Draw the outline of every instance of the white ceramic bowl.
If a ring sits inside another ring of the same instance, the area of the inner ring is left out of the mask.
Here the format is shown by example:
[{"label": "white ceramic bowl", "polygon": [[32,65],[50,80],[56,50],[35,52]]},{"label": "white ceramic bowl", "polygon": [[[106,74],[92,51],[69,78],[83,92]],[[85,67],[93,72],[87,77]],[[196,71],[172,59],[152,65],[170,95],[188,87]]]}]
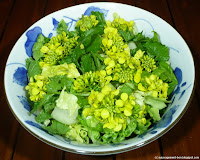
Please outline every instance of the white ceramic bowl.
[{"label": "white ceramic bowl", "polygon": [[[50,145],[63,150],[81,154],[102,155],[118,153],[138,148],[155,140],[165,133],[177,123],[186,110],[191,97],[194,86],[195,75],[194,65],[192,55],[186,43],[177,31],[162,19],[151,13],[139,8],[127,5],[116,3],[103,2],[101,3],[91,3],[74,6],[55,12],[43,18],[34,24],[27,30],[24,33],[19,39],[13,48],[10,54],[6,64],[4,80],[5,90],[10,107],[11,110],[16,118],[21,124],[26,129],[37,138]],[[141,30],[147,36],[152,37],[153,35],[152,31],[156,31],[160,35],[160,39],[162,43],[169,47],[170,51],[170,59],[171,65],[179,82],[177,87],[176,87],[172,97],[172,104],[169,105],[161,120],[145,133],[141,135],[114,145],[93,145],[79,144],[75,142],[67,140],[59,136],[54,136],[49,134],[42,129],[40,124],[36,123],[34,115],[29,116],[30,107],[25,96],[24,86],[27,84],[27,71],[25,67],[25,59],[31,56],[31,49],[39,33],[50,37],[56,34],[56,28],[59,20],[64,19],[68,24],[71,31],[74,27],[75,23],[82,14],[89,15],[93,11],[99,11],[104,13],[106,20],[113,20],[112,14],[116,11],[120,16],[126,20],[134,20],[140,33]]]}]

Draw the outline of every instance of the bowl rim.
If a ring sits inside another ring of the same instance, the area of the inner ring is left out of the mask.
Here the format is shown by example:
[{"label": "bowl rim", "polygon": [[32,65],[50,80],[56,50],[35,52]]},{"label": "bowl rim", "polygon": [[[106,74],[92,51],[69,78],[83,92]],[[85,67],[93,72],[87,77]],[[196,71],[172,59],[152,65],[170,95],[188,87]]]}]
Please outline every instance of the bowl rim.
[{"label": "bowl rim", "polygon": [[[116,154],[124,152],[128,152],[128,151],[136,149],[146,145],[156,140],[162,136],[166,133],[177,124],[177,123],[182,117],[185,113],[189,107],[194,95],[196,83],[195,74],[195,68],[194,59],[191,51],[188,45],[184,39],[176,29],[163,19],[155,14],[151,12],[141,8],[134,6],[126,4],[115,2],[89,2],[91,3],[86,3],[75,5],[58,10],[51,13],[41,18],[28,27],[28,29],[23,32],[20,37],[33,25],[39,21],[50,15],[60,11],[63,10],[70,8],[74,8],[74,7],[78,6],[101,4],[114,4],[123,5],[136,8],[142,10],[155,16],[163,21],[169,25],[172,29],[176,31],[176,32],[182,39],[186,45],[186,46],[189,51],[190,55],[191,55],[194,68],[194,78],[193,87],[187,103],[176,119],[168,126],[162,131],[149,139],[140,144],[132,145],[134,146],[126,147],[121,149],[117,149],[110,151],[84,151],[75,149],[67,148],[69,147],[64,147],[60,145],[53,143],[43,138],[34,132],[32,131],[27,127],[24,124],[18,117],[15,113],[9,101],[8,102],[8,98],[5,87],[6,87],[5,82],[5,71],[8,60],[10,55],[8,56],[4,71],[4,92],[6,96],[6,100],[9,107],[12,113],[19,123],[30,133],[35,137],[45,143],[51,146],[61,150],[73,153],[87,155],[109,155]],[[18,38],[15,44],[16,44],[19,39],[20,38]],[[11,49],[10,53],[13,51]],[[13,49],[15,45],[14,45],[12,49]]]}]

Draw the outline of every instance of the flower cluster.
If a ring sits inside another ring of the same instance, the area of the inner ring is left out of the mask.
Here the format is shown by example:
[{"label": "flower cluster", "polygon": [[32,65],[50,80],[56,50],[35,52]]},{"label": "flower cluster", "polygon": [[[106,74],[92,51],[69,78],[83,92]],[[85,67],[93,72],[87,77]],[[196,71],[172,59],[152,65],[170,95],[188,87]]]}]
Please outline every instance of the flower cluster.
[{"label": "flower cluster", "polygon": [[147,112],[145,103],[142,107],[138,105],[135,106],[136,110],[135,108],[135,113],[133,113],[137,120],[137,122],[141,124],[141,125],[145,125],[146,123],[146,117],[145,119]]},{"label": "flower cluster", "polygon": [[81,18],[76,24],[76,27],[80,28],[80,30],[84,32],[85,31],[90,29],[98,24],[99,22],[100,21],[96,20],[96,16],[92,15],[89,16],[85,15],[87,16],[82,16],[82,20]]},{"label": "flower cluster", "polygon": [[149,57],[148,55],[144,55],[141,59],[141,67],[145,69],[145,70],[149,72],[153,71],[156,67],[154,59]]},{"label": "flower cluster", "polygon": [[140,83],[138,84],[138,88],[140,91],[144,91],[144,92],[148,91],[152,91],[153,97],[166,98],[167,98],[167,94],[169,86],[168,87],[168,83],[165,83],[155,75],[151,74],[149,77],[145,77],[145,79],[143,81],[148,85],[144,86],[142,85],[144,84]]},{"label": "flower cluster", "polygon": [[104,60],[104,64],[106,65],[106,70],[107,74],[112,76],[114,81],[115,79],[121,83],[129,82],[133,80],[134,72],[135,72],[132,60],[130,55],[130,51],[127,44],[125,43],[124,43],[123,39],[119,34],[117,31],[117,29],[112,27],[109,27],[109,22],[106,23],[108,24],[107,26],[104,30],[104,37],[102,41],[102,45],[103,52],[104,50],[108,57]]},{"label": "flower cluster", "polygon": [[78,77],[74,82],[74,89],[78,92],[90,92],[92,90],[99,90],[106,85],[109,84],[112,79],[112,77],[107,75],[105,70],[100,70],[102,71],[91,72],[93,71],[87,72],[84,74]]},{"label": "flower cluster", "polygon": [[118,89],[114,90],[113,91],[111,87],[107,85],[102,88],[101,92],[96,91],[92,91],[89,97],[88,96],[88,101],[91,106],[92,107],[85,108],[83,111],[83,116],[85,117],[94,115],[96,119],[103,122],[104,123],[103,128],[107,128],[112,129],[117,132],[126,128],[126,119],[130,116],[132,115],[132,110],[135,104],[135,99],[131,94],[129,97],[127,93],[122,93],[120,94]]},{"label": "flower cluster", "polygon": [[128,29],[128,30],[133,31],[133,27],[134,21],[131,21],[129,22],[120,17],[117,13],[114,13],[113,15],[114,19],[112,23],[109,21],[108,21],[107,25],[110,26],[111,26],[118,29],[119,30],[123,30],[124,31]]},{"label": "flower cluster", "polygon": [[62,32],[62,34],[60,34],[54,37],[40,49],[40,50],[44,57],[44,59],[40,61],[40,65],[41,67],[46,66],[53,65],[57,64],[59,60],[66,56],[71,52],[72,52],[75,47],[76,47],[78,43],[78,39],[79,37],[77,36],[70,38],[66,34],[65,32]]},{"label": "flower cluster", "polygon": [[44,76],[40,75],[35,75],[33,79],[31,76],[29,84],[24,88],[28,91],[28,92],[30,96],[30,100],[35,102],[36,101],[40,101],[46,93],[46,89],[45,86],[48,82],[48,81]]}]

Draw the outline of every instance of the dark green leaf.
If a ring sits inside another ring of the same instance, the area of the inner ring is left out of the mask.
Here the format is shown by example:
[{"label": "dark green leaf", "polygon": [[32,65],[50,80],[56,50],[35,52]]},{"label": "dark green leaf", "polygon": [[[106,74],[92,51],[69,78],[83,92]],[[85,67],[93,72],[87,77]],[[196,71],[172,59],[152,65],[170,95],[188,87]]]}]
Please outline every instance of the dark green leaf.
[{"label": "dark green leaf", "polygon": [[31,57],[27,59],[26,60],[26,65],[28,73],[28,77],[30,78],[35,76],[36,75],[40,74],[42,71],[41,69],[38,61],[32,59],[32,57]]},{"label": "dark green leaf", "polygon": [[44,126],[43,128],[48,131],[48,132],[52,134],[65,135],[70,129],[68,125],[65,125],[55,120],[53,120],[51,125],[49,126]]},{"label": "dark green leaf", "polygon": [[77,96],[78,100],[77,102],[80,107],[85,107],[83,106],[88,105],[88,101],[85,97],[81,96]]},{"label": "dark green leaf", "polygon": [[50,101],[51,101],[51,99],[54,94],[45,94],[43,98],[42,100],[41,98],[41,101],[34,104],[34,106],[32,110],[31,109],[31,113],[33,113],[37,110],[40,110],[42,107],[43,106]]},{"label": "dark green leaf", "polygon": [[95,68],[94,61],[91,55],[92,54],[87,54],[81,57],[81,63],[80,61],[81,66],[81,70],[83,73],[91,71],[95,71],[96,69]]},{"label": "dark green leaf", "polygon": [[57,32],[58,34],[62,34],[63,31],[67,33],[67,35],[69,31],[68,30],[67,31],[68,27],[65,21],[62,19],[59,23],[57,28]]},{"label": "dark green leaf", "polygon": [[67,78],[65,74],[64,76],[55,76],[51,78],[50,77],[50,82],[45,86],[47,89],[47,93],[52,94],[58,94],[64,87],[64,86],[66,87],[66,91],[69,92],[72,84],[74,80],[71,78]]},{"label": "dark green leaf", "polygon": [[146,48],[147,54],[151,57],[152,57],[157,61],[168,61],[169,59],[169,51],[168,47],[165,46],[158,42],[151,42],[149,41],[145,43],[144,46]]},{"label": "dark green leaf", "polygon": [[95,15],[97,20],[99,21],[98,25],[101,24],[101,25],[105,25],[106,23],[105,19],[104,18],[104,14],[100,12],[96,12],[92,11],[91,14],[91,15]]},{"label": "dark green leaf", "polygon": [[39,123],[44,122],[46,120],[51,118],[51,115],[50,114],[45,112],[41,112],[36,118],[36,121]]},{"label": "dark green leaf", "polygon": [[120,30],[118,31],[119,33],[126,42],[127,42],[133,39],[134,37],[134,36],[133,32],[127,29],[126,31]]},{"label": "dark green leaf", "polygon": [[86,49],[86,52],[90,52],[95,53],[101,51],[101,48],[102,40],[100,36],[96,36],[96,37],[92,42]]}]

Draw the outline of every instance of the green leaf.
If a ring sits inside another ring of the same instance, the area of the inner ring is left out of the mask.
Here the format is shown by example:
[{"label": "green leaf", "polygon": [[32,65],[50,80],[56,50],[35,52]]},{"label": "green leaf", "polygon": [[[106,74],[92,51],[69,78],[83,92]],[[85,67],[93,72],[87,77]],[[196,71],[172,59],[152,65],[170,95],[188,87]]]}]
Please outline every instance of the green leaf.
[{"label": "green leaf", "polygon": [[94,27],[89,30],[85,31],[83,35],[81,36],[79,40],[84,46],[85,47],[89,46],[92,41],[93,43],[93,41],[96,37],[98,35],[102,35],[104,32],[104,27],[102,26],[97,26],[95,27]]},{"label": "green leaf", "polygon": [[43,55],[41,51],[40,50],[44,44],[48,42],[50,39],[51,38],[45,37],[41,34],[37,37],[37,40],[34,44],[32,50],[33,54],[33,58],[36,60],[39,60],[42,56],[43,58]]},{"label": "green leaf", "polygon": [[81,96],[77,96],[78,100],[77,102],[80,107],[84,107],[84,106],[88,105],[88,101],[85,97]]},{"label": "green leaf", "polygon": [[91,55],[92,54],[87,54],[81,57],[81,63],[80,61],[81,66],[81,70],[83,73],[91,71],[95,71],[96,69],[94,63],[94,61]]},{"label": "green leaf", "polygon": [[45,112],[41,112],[36,118],[36,121],[39,123],[44,122],[46,120],[51,118],[51,115],[50,114]]},{"label": "green leaf", "polygon": [[104,18],[104,14],[100,12],[96,12],[92,11],[91,14],[91,15],[95,15],[97,20],[99,21],[98,25],[106,25],[106,22]]},{"label": "green leaf", "polygon": [[69,31],[68,30],[67,31],[68,27],[65,21],[62,19],[59,23],[57,28],[57,32],[58,34],[62,34],[63,31],[67,33],[67,35]]},{"label": "green leaf", "polygon": [[147,53],[149,56],[154,58],[156,62],[157,61],[168,61],[169,59],[169,51],[168,47],[165,46],[158,42],[151,42],[149,41],[145,43],[144,46],[146,49]]},{"label": "green leaf", "polygon": [[52,110],[56,107],[56,103],[55,102],[57,98],[56,97],[55,101],[54,101],[50,103],[45,104],[44,107],[45,112],[52,112]]},{"label": "green leaf", "polygon": [[127,93],[129,96],[132,92],[133,94],[134,88],[135,90],[135,85],[132,83],[126,83],[124,84],[120,86],[119,85],[119,89],[120,93]]},{"label": "green leaf", "polygon": [[58,63],[62,64],[67,63],[68,64],[73,63],[73,60],[71,56],[68,56],[64,58]]},{"label": "green leaf", "polygon": [[48,131],[48,132],[52,134],[65,135],[70,129],[68,125],[65,125],[55,120],[52,120],[52,124],[49,126],[44,126],[43,128]]},{"label": "green leaf", "polygon": [[127,29],[126,31],[120,30],[118,31],[119,33],[126,42],[128,42],[134,38],[134,36],[133,32]]},{"label": "green leaf", "polygon": [[52,98],[54,94],[45,94],[43,98],[43,100],[42,98],[40,102],[36,102],[34,105],[32,111],[31,109],[31,113],[33,113],[37,110],[40,110],[42,107],[43,106],[49,102],[50,100],[51,102],[51,98]]},{"label": "green leaf", "polygon": [[74,80],[75,79],[69,78],[68,79],[65,75],[63,76],[55,76],[51,78],[50,77],[50,82],[45,86],[47,89],[47,93],[50,94],[59,94],[60,92],[64,87],[65,85],[66,87],[66,91],[69,92],[72,84]]},{"label": "green leaf", "polygon": [[98,52],[102,50],[101,48],[102,40],[100,36],[96,36],[96,37],[90,45],[86,48],[86,52],[90,52],[94,53]]},{"label": "green leaf", "polygon": [[157,75],[157,76],[165,82],[167,82],[169,85],[168,91],[168,95],[170,95],[173,91],[175,87],[178,83],[178,82],[172,68],[171,67],[167,62],[160,62],[158,67],[153,71],[153,74]]},{"label": "green leaf", "polygon": [[38,61],[32,59],[32,57],[31,57],[27,59],[26,60],[26,65],[28,73],[28,77],[30,78],[35,76],[36,75],[40,74],[42,71],[41,69]]},{"label": "green leaf", "polygon": [[152,39],[150,39],[154,42],[160,42],[158,33],[154,31],[153,30],[154,35]]}]

